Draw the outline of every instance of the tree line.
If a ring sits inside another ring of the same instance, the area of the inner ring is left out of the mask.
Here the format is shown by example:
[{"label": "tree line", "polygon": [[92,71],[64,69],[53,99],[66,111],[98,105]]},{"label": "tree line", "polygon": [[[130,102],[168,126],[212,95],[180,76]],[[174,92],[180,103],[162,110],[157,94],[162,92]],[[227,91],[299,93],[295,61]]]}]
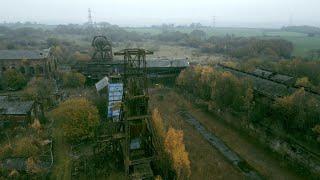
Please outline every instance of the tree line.
[{"label": "tree line", "polygon": [[160,34],[153,37],[153,39],[165,42],[174,42],[180,45],[187,46],[195,48],[199,48],[201,52],[212,54],[213,53],[217,53],[226,54],[238,58],[266,57],[277,58],[290,58],[292,54],[293,50],[293,45],[291,42],[281,39],[264,39],[252,37],[238,37],[231,35],[227,35],[222,37],[216,36],[207,37],[206,33],[200,30],[193,30],[190,34],[177,31],[165,31]]},{"label": "tree line", "polygon": [[320,108],[319,100],[314,97],[307,94],[303,88],[300,89],[288,96],[278,98],[274,101],[255,95],[253,86],[249,79],[241,78],[235,76],[229,72],[223,72],[207,66],[198,66],[194,67],[191,67],[181,72],[176,82],[177,86],[181,89],[188,91],[196,97],[206,101],[208,109],[214,109],[215,111],[232,112],[243,115],[253,123],[262,123],[277,127],[288,134],[295,135],[299,134],[304,137],[312,137],[313,139],[317,139],[319,135],[318,128],[320,124]]}]

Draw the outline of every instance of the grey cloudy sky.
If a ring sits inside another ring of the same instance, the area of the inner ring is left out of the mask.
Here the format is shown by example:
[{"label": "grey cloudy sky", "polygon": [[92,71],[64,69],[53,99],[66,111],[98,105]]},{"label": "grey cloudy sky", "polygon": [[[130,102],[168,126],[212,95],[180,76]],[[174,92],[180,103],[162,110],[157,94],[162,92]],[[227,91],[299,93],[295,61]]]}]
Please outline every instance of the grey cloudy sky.
[{"label": "grey cloudy sky", "polygon": [[52,24],[65,23],[82,23],[87,21],[87,10],[91,7],[94,21],[107,21],[111,23],[126,26],[139,26],[155,24],[168,23],[185,24],[197,21],[206,24],[212,23],[213,16],[216,16],[216,20],[217,26],[234,26],[267,27],[288,25],[290,21],[290,16],[292,16],[292,24],[297,25],[306,24],[320,26],[320,0],[0,0],[0,21],[14,22],[17,21],[33,21]]}]

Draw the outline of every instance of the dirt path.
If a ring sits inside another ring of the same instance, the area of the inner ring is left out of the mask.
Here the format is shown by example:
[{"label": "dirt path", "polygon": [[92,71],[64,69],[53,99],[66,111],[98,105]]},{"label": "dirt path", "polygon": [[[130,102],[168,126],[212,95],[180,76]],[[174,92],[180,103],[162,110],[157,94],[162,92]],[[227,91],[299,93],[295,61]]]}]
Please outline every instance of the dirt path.
[{"label": "dirt path", "polygon": [[[154,92],[154,100],[153,104],[157,104],[158,107],[163,106],[165,108],[160,108],[161,112],[168,115],[167,119],[172,122],[172,118],[177,118],[176,115],[173,115],[175,110],[180,108],[184,108],[201,122],[206,128],[217,136],[223,141],[232,149],[248,162],[252,166],[268,179],[304,179],[293,171],[286,167],[284,163],[278,160],[274,156],[274,155],[267,150],[260,146],[255,143],[251,139],[235,130],[227,125],[217,118],[199,109],[194,107],[187,101],[176,93],[172,91],[168,90],[163,90]],[[183,129],[188,136],[192,136],[192,134],[197,134],[193,129],[183,124],[183,122],[179,122],[184,125],[179,127]],[[198,141],[193,141],[193,146],[195,146],[195,149],[199,148]],[[229,173],[229,169],[224,171],[225,175]],[[214,154],[217,157],[222,155],[219,154]],[[194,149],[190,149],[191,154]],[[162,100],[156,97],[160,96]],[[208,171],[212,171],[211,169],[207,169]],[[202,163],[208,162],[207,160]],[[223,159],[220,161],[224,161]]]},{"label": "dirt path", "polygon": [[55,121],[54,126],[53,132],[54,142],[54,147],[55,161],[52,175],[53,175],[52,179],[56,179],[67,180],[71,179],[71,161],[68,154],[69,150],[69,147],[65,141],[65,140],[62,135],[63,134],[62,130]]}]

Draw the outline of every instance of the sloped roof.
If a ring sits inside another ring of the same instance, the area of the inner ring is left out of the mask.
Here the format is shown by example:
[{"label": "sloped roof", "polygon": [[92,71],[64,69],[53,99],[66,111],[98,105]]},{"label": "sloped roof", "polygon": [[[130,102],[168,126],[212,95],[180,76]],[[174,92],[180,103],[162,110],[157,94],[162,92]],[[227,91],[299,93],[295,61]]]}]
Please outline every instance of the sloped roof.
[{"label": "sloped roof", "polygon": [[25,115],[29,113],[33,107],[34,101],[21,101],[17,99],[13,100],[11,100],[6,96],[0,96],[0,115]]},{"label": "sloped roof", "polygon": [[49,55],[49,50],[47,49],[45,50],[9,50],[0,50],[0,60],[7,60],[24,59],[30,59],[39,60],[47,58]]}]

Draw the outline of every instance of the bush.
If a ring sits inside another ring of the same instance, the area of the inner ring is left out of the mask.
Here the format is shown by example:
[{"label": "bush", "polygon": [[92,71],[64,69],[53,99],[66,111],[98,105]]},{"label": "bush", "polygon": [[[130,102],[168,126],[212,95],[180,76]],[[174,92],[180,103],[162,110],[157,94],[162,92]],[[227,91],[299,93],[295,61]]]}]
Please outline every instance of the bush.
[{"label": "bush", "polygon": [[53,110],[52,115],[53,119],[61,123],[61,127],[63,130],[63,134],[68,140],[73,141],[78,141],[82,139],[89,138],[93,138],[95,129],[99,124],[99,114],[97,108],[90,102],[84,98],[73,98],[75,99],[70,99],[66,101],[59,105],[57,109]]},{"label": "bush", "polygon": [[22,137],[24,138],[18,139],[15,143],[15,145],[13,151],[14,156],[19,157],[30,157],[35,156],[39,154],[40,150],[35,144],[31,138],[27,137]]},{"label": "bush", "polygon": [[13,90],[17,90],[21,89],[27,84],[27,80],[26,79],[22,74],[17,71],[13,69],[9,69],[3,73],[3,80],[2,80],[4,85],[9,89]]},{"label": "bush", "polygon": [[26,161],[27,170],[28,172],[33,174],[40,173],[42,171],[38,164],[37,160],[35,158],[31,157],[29,157]]},{"label": "bush", "polygon": [[4,146],[0,148],[0,160],[5,159],[11,157],[11,156],[13,152],[13,151],[12,147],[8,144],[4,145]]},{"label": "bush", "polygon": [[163,120],[158,109],[157,108],[153,110],[152,115],[152,119],[153,125],[156,131],[156,133],[162,141],[165,137],[165,133],[166,133],[164,125]]},{"label": "bush", "polygon": [[208,101],[212,101],[221,108],[231,108],[236,111],[244,111],[248,110],[251,104],[253,97],[253,91],[251,83],[245,79],[240,79],[236,77],[230,73],[222,73],[215,70],[211,67],[204,66],[204,67],[199,66],[195,67],[192,67],[182,71],[178,77],[176,82],[178,86],[198,96],[202,99]]},{"label": "bush", "polygon": [[218,105],[223,108],[231,108],[236,111],[244,111],[248,110],[252,101],[253,97],[253,90],[250,83],[248,83],[248,80],[240,79],[239,79],[230,73],[229,72],[220,73],[213,85],[212,90],[212,97],[211,97],[217,104]]},{"label": "bush", "polygon": [[73,54],[72,59],[74,59],[76,61],[85,61],[85,62],[90,60],[92,58],[87,54],[81,53],[78,51],[77,51]]},{"label": "bush", "polygon": [[50,81],[52,80],[45,79],[41,77],[35,77],[37,78],[33,78],[28,84],[27,87],[24,91],[24,95],[26,99],[37,100],[35,101],[41,102],[41,103],[45,109],[46,108],[52,106],[54,102],[54,100],[52,97],[53,93],[54,95],[55,87],[54,82]]},{"label": "bush", "polygon": [[67,73],[63,74],[62,78],[64,87],[73,88],[79,87],[83,87],[86,81],[86,77],[80,73],[76,73],[72,72],[71,73]]},{"label": "bush", "polygon": [[304,132],[307,130],[311,130],[316,124],[320,122],[320,110],[319,101],[314,98],[307,95],[303,88],[301,88],[288,97],[278,98],[275,102],[273,106],[275,118],[279,120],[285,130],[295,132]]},{"label": "bush", "polygon": [[317,137],[317,141],[320,142],[320,125],[319,124],[315,126],[312,130],[315,134]]}]

